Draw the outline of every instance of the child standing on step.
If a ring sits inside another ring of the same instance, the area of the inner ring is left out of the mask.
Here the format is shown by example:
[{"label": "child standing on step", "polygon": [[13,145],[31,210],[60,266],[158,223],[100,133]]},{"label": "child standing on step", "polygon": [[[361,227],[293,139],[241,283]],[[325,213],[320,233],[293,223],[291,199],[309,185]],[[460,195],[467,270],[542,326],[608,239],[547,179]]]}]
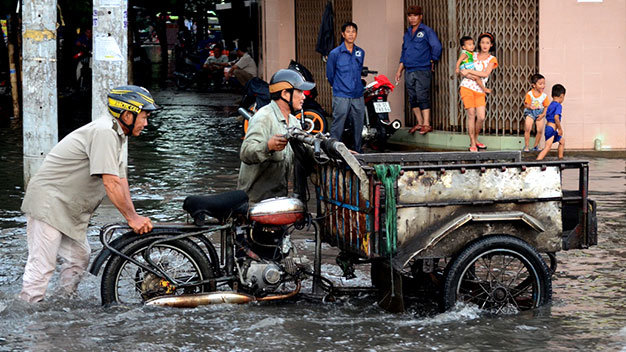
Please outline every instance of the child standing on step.
[{"label": "child standing on step", "polygon": [[538,146],[543,133],[544,123],[544,119],[549,102],[547,96],[544,92],[545,86],[545,77],[537,73],[531,76],[530,80],[532,89],[525,95],[524,104],[525,129],[524,136],[525,145],[523,151],[528,152],[530,151],[529,146],[530,133],[534,122],[536,125],[536,133],[533,151],[539,151]]},{"label": "child standing on step", "polygon": [[548,153],[553,143],[559,143],[558,150],[558,158],[563,160],[564,152],[564,145],[563,130],[561,122],[562,122],[562,104],[564,100],[566,90],[564,86],[560,84],[555,84],[552,88],[552,96],[553,100],[548,107],[546,112],[545,143],[545,148],[541,151],[537,157],[537,160],[542,160]]}]

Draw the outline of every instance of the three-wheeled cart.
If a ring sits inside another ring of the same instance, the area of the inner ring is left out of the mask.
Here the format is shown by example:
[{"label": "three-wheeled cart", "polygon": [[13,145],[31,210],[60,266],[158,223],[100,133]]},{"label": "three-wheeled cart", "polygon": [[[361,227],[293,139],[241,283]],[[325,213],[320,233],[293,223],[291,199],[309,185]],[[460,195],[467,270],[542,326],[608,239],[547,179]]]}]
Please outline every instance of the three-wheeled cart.
[{"label": "three-wheeled cart", "polygon": [[[404,311],[408,280],[431,280],[439,287],[441,308],[445,310],[454,306],[457,301],[470,302],[482,308],[498,311],[511,307],[522,310],[538,307],[551,299],[551,277],[556,266],[556,251],[587,248],[597,243],[596,203],[588,198],[588,183],[589,167],[587,161],[522,161],[520,152],[445,152],[441,153],[386,153],[357,155],[358,166],[347,164],[342,158],[333,158],[316,169],[317,213],[323,220],[320,233],[321,240],[341,250],[340,257],[350,265],[366,262],[371,263],[372,282],[381,292],[379,304],[390,311]],[[563,190],[563,170],[578,170],[578,189]],[[315,268],[319,273],[320,261],[316,259]]]}]

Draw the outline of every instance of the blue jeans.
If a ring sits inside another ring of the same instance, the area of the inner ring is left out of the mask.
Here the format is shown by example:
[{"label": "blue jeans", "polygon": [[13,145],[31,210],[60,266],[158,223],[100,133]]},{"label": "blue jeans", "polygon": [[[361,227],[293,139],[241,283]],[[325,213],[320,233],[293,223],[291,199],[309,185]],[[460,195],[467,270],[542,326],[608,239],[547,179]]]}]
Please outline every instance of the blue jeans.
[{"label": "blue jeans", "polygon": [[341,141],[344,130],[344,126],[347,118],[351,119],[352,123],[354,139],[354,151],[361,153],[362,134],[365,112],[364,100],[363,97],[355,98],[332,97],[333,115],[333,121],[331,127],[331,137]]},{"label": "blue jeans", "polygon": [[525,108],[524,111],[524,116],[529,116],[535,121],[536,121],[538,117],[544,110],[543,108],[537,109],[529,109]]}]

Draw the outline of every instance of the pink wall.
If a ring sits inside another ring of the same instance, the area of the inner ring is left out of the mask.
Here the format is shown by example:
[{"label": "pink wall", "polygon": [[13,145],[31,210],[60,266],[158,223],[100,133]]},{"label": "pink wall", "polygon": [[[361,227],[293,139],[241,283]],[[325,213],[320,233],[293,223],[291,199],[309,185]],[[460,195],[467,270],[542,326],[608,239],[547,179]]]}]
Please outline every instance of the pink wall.
[{"label": "pink wall", "polygon": [[[395,75],[399,62],[405,21],[404,16],[404,0],[371,1],[353,0],[353,20],[359,28],[356,44],[366,52],[364,65],[368,66],[370,70],[375,70],[387,76],[394,85]],[[404,83],[402,80],[398,87],[390,94],[389,99],[392,110],[390,119],[399,119],[404,123]],[[372,75],[365,79],[369,82],[373,80]]]},{"label": "pink wall", "polygon": [[267,82],[275,72],[282,68],[287,67],[291,59],[296,57],[295,48],[295,14],[294,0],[265,0],[261,3],[263,36],[262,51],[262,56],[259,73]]},{"label": "pink wall", "polygon": [[626,0],[606,0],[597,3],[581,2],[574,0],[540,0],[539,16],[540,20],[539,41],[540,45],[540,71],[546,78],[546,91],[549,96],[552,84],[561,83],[566,87],[567,91],[563,109],[563,124],[567,149],[593,149],[595,139],[601,139],[603,149],[626,149],[626,51]]}]

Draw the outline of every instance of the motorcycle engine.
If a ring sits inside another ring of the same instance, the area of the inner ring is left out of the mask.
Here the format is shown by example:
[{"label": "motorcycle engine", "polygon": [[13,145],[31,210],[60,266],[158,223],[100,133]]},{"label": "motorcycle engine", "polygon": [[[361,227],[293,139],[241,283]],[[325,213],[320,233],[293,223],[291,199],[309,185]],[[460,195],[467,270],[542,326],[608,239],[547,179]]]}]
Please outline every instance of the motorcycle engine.
[{"label": "motorcycle engine", "polygon": [[275,289],[281,282],[284,272],[280,266],[275,263],[263,263],[252,261],[245,272],[244,279],[253,287],[259,290],[267,291]]}]

